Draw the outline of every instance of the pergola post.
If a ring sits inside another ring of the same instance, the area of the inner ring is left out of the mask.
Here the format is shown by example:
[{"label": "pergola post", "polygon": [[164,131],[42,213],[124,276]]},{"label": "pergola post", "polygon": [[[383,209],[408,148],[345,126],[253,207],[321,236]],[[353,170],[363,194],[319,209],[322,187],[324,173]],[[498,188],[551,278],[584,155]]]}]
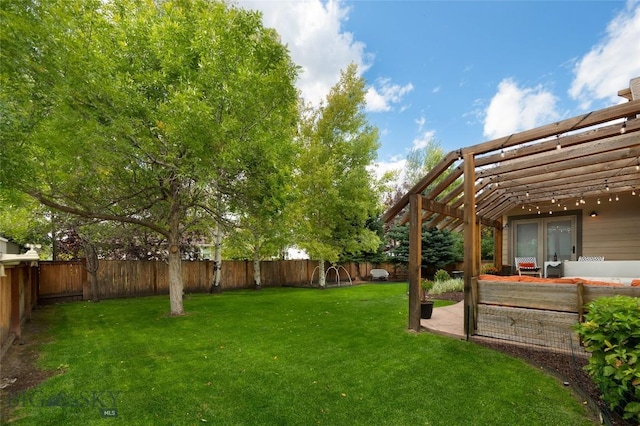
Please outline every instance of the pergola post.
[{"label": "pergola post", "polygon": [[474,311],[476,307],[473,305],[472,290],[472,277],[477,277],[479,270],[479,250],[478,252],[480,234],[479,230],[479,226],[476,219],[475,192],[475,159],[473,154],[465,154],[464,159],[464,181],[463,185],[464,191],[464,238],[465,242],[464,255],[464,329],[467,336],[474,331],[475,325],[471,326],[470,319],[474,317]]},{"label": "pergola post", "polygon": [[409,278],[409,322],[408,326],[410,330],[420,331],[420,290],[421,268],[421,261],[422,257],[421,252],[422,210],[422,198],[421,194],[413,194],[410,198],[410,211],[409,240],[409,268],[408,272]]},{"label": "pergola post", "polygon": [[494,264],[499,273],[503,272],[502,271],[503,249],[503,234],[502,219],[499,219],[499,227],[494,228]]}]

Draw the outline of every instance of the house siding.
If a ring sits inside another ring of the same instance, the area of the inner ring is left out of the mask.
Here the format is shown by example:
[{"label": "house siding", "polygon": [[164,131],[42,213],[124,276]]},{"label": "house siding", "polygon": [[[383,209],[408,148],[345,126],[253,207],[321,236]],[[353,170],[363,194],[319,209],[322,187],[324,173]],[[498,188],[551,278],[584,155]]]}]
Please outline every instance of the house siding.
[{"label": "house siding", "polygon": [[[580,207],[572,207],[571,210],[582,210],[582,237],[579,241],[578,253],[584,256],[604,256],[606,260],[640,260],[640,198],[638,190],[635,197],[629,193],[619,194],[619,201],[615,201],[615,194],[612,202],[608,201],[608,197],[600,197],[601,204],[597,204],[597,198],[585,198],[585,204]],[[510,245],[511,232],[505,232],[503,240],[503,264],[508,265],[512,264]],[[519,208],[515,208],[507,213],[503,219],[506,224],[508,217],[528,216],[532,214]],[[589,216],[592,211],[597,211],[598,217]]]}]

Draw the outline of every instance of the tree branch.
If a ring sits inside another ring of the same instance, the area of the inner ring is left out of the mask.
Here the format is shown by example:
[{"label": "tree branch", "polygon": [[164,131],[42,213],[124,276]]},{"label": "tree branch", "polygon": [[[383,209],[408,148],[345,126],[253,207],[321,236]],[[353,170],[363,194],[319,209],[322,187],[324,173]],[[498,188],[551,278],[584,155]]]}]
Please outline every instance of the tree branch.
[{"label": "tree branch", "polygon": [[117,222],[134,224],[142,226],[154,231],[168,238],[169,236],[169,231],[151,222],[136,218],[111,214],[107,214],[96,212],[86,209],[79,209],[56,202],[42,194],[31,190],[28,194],[39,201],[46,206],[54,209],[74,215],[86,218],[113,221]]}]

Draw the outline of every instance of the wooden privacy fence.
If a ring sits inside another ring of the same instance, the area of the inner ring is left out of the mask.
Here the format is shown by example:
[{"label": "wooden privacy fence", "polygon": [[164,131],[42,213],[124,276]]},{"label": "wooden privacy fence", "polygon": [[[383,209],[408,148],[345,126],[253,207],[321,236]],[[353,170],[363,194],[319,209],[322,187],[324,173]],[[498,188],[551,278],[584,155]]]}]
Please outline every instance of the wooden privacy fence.
[{"label": "wooden privacy fence", "polygon": [[[99,297],[103,299],[168,293],[168,263],[157,261],[118,261],[100,260],[97,275]],[[39,287],[38,298],[41,303],[47,303],[89,299],[87,272],[82,262],[40,262]],[[288,260],[284,261],[261,261],[261,282],[264,287],[295,286],[309,286],[313,276],[314,283],[318,282],[317,262],[308,260]],[[182,261],[182,272],[184,291],[188,293],[205,292],[209,291],[213,278],[213,261]],[[249,261],[223,261],[221,272],[221,284],[222,290],[254,288],[253,262]],[[406,279],[406,271],[392,264],[357,264],[348,263],[339,268],[341,285],[348,281],[347,272],[354,281],[357,276],[367,279],[374,268],[382,268],[390,271],[390,279]],[[327,276],[327,285],[335,284],[337,278],[334,272]]]},{"label": "wooden privacy fence", "polygon": [[24,264],[13,266],[5,266],[5,275],[0,277],[0,360],[16,337],[20,341],[22,325],[31,318],[31,313],[32,309],[35,305],[37,297],[37,268]]}]

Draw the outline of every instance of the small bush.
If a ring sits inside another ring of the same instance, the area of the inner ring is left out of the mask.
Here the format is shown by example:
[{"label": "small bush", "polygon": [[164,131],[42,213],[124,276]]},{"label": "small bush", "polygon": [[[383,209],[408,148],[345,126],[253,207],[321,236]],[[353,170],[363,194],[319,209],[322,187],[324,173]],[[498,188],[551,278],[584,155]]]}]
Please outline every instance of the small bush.
[{"label": "small bush", "polygon": [[449,280],[451,279],[451,277],[447,271],[442,269],[440,269],[435,273],[434,280],[437,282]]},{"label": "small bush", "polygon": [[433,287],[430,291],[430,294],[435,295],[446,293],[463,291],[464,283],[462,279],[458,278],[459,279],[450,279],[443,281],[436,281]]},{"label": "small bush", "polygon": [[492,264],[486,264],[482,266],[481,272],[482,274],[497,275],[498,273],[498,269]]},{"label": "small bush", "polygon": [[586,350],[592,354],[588,364],[585,368],[601,390],[603,399],[613,411],[619,411],[624,419],[633,419],[640,424],[640,366],[638,360],[640,356],[640,298],[635,298],[624,296],[617,296],[597,299],[588,305],[589,312],[585,315],[585,322],[574,327],[583,340]]},{"label": "small bush", "polygon": [[425,301],[428,299],[428,296],[434,286],[434,282],[426,279],[421,279],[420,284],[420,285],[422,292],[422,300]]}]

